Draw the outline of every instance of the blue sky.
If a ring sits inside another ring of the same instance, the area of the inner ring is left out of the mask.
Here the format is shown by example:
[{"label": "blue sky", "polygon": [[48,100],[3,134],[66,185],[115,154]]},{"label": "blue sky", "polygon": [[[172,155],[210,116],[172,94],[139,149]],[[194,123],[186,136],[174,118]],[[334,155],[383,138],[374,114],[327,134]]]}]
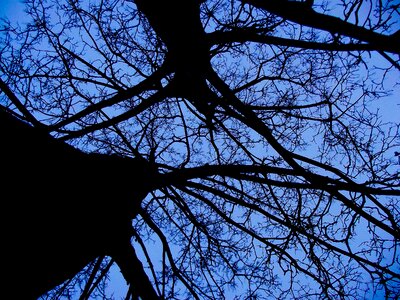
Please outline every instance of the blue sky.
[{"label": "blue sky", "polygon": [[22,0],[0,0],[0,17],[7,17],[12,20],[16,18],[21,10],[23,10],[23,5]]},{"label": "blue sky", "polygon": [[13,1],[7,0],[1,0],[0,11],[0,15],[2,16],[6,15],[9,11]]}]

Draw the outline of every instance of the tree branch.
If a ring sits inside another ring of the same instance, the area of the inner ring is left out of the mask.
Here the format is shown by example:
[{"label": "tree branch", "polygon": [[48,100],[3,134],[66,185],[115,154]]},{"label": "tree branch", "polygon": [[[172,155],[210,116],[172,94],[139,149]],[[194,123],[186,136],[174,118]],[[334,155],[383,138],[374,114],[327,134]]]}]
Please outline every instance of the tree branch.
[{"label": "tree branch", "polygon": [[386,51],[400,54],[400,41],[393,36],[389,36],[377,33],[373,31],[347,22],[335,17],[316,12],[307,3],[303,2],[284,0],[242,0],[242,2],[267,11],[288,20],[306,26],[327,31],[333,34],[340,34],[366,42],[373,46],[377,50]]},{"label": "tree branch", "polygon": [[[208,34],[207,36],[209,43],[213,45],[222,44],[240,43],[251,42],[259,43],[278,46],[291,47],[304,49],[321,50],[342,52],[345,51],[374,51],[378,50],[375,44],[350,43],[346,44],[317,42],[291,39],[262,34],[257,30],[250,28],[241,28],[239,29],[234,29],[230,31],[216,31]],[[395,53],[399,53],[400,50],[394,50],[391,46],[382,50],[385,51]]]}]

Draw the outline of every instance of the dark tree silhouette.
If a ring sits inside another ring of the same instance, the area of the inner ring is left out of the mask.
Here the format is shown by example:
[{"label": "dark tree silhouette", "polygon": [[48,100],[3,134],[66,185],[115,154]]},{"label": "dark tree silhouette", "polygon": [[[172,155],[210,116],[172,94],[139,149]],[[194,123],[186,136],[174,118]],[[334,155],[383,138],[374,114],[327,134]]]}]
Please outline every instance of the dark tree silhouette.
[{"label": "dark tree silhouette", "polygon": [[7,299],[113,299],[107,288],[113,283],[110,268],[117,265],[127,283],[126,299],[351,299],[371,298],[374,294],[397,300],[400,295],[399,248],[400,166],[397,159],[400,143],[398,117],[391,117],[398,108],[388,96],[398,91],[400,63],[399,6],[398,1],[190,0],[86,0],[26,0],[26,17],[19,25],[2,20],[0,47],[0,121],[3,140],[1,147],[2,170],[1,191],[2,200],[3,296]]}]

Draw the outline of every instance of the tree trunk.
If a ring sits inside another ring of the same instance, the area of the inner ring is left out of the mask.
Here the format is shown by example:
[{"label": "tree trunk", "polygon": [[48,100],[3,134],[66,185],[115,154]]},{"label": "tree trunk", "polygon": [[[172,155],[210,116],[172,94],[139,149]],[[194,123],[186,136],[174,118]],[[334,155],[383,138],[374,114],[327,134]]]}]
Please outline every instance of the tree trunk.
[{"label": "tree trunk", "polygon": [[[86,265],[99,256],[110,254],[116,240],[128,238],[131,220],[135,215],[140,204],[146,193],[146,171],[143,165],[136,160],[114,156],[94,154],[86,154],[68,145],[58,141],[36,128],[31,127],[5,111],[0,111],[0,128],[3,140],[0,152],[2,170],[1,191],[3,207],[2,211],[3,263],[6,292],[22,299],[35,299],[44,293],[72,277]],[[134,176],[136,172],[140,175],[141,181]]]}]

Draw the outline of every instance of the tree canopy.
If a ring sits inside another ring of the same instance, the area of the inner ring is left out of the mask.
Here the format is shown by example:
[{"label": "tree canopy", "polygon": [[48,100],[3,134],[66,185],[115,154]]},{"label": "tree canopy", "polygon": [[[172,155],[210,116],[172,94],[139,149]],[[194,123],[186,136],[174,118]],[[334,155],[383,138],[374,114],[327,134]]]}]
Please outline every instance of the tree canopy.
[{"label": "tree canopy", "polygon": [[[114,299],[108,290],[114,283],[109,269],[116,263],[127,283],[125,299],[361,299],[383,294],[388,300],[400,297],[399,243],[400,239],[400,133],[399,129],[400,7],[399,1],[357,0],[315,1],[273,0],[25,0],[26,18],[19,23],[1,20],[0,51],[0,113],[3,137],[2,164],[12,158],[8,179],[2,182],[3,197],[13,204],[13,211],[2,222],[17,218],[26,227],[15,231],[15,223],[2,225],[13,253],[14,242],[31,254],[17,266],[30,265],[27,278],[15,281],[18,286],[32,288],[54,272],[60,276],[39,291],[42,299]],[[49,214],[59,237],[54,237],[45,221]],[[31,195],[42,195],[44,200],[32,202]],[[131,243],[120,243],[119,236]],[[38,176],[26,177],[26,171]]]}]

